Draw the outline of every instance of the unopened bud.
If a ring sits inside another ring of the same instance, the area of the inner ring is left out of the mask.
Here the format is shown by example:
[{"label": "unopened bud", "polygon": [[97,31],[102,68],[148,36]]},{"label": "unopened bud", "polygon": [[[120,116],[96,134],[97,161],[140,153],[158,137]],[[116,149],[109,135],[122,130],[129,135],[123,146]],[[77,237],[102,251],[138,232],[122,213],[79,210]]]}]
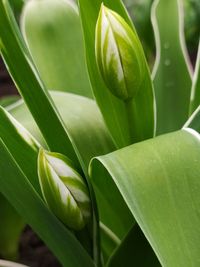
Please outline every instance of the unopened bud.
[{"label": "unopened bud", "polygon": [[109,9],[102,4],[97,22],[96,29],[96,37],[95,42],[96,58],[98,67],[104,81],[109,90],[117,97],[123,100],[128,100],[136,96],[144,77],[144,57],[142,49],[138,39],[135,33],[122,17],[115,12]]},{"label": "unopened bud", "polygon": [[81,230],[85,226],[89,219],[91,215],[91,206],[89,194],[88,189],[83,178],[81,177],[79,173],[74,170],[68,158],[61,154],[57,153],[48,152],[41,149],[39,153],[38,162],[38,166],[39,180],[43,196],[46,202],[49,207],[58,218],[68,227],[74,230]]}]

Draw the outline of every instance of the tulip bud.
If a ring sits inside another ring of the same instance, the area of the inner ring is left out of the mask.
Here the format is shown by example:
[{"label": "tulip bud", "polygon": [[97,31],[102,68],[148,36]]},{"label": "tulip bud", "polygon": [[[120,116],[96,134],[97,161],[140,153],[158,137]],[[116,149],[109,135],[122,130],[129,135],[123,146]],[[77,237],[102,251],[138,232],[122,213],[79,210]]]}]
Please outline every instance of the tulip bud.
[{"label": "tulip bud", "polygon": [[61,154],[57,153],[48,152],[41,149],[39,153],[38,162],[38,166],[39,180],[43,196],[46,202],[49,207],[60,220],[68,227],[74,230],[81,230],[85,226],[89,219],[91,214],[91,207],[88,189],[83,179],[73,168],[71,163],[68,158]]},{"label": "tulip bud", "polygon": [[143,52],[141,46],[135,33],[122,17],[115,12],[109,9],[102,4],[98,19],[97,21],[96,30],[95,46],[97,63],[99,70],[106,85],[113,95],[125,101],[130,99],[136,96],[140,87],[142,81],[144,77],[145,69],[144,61],[145,63]]}]

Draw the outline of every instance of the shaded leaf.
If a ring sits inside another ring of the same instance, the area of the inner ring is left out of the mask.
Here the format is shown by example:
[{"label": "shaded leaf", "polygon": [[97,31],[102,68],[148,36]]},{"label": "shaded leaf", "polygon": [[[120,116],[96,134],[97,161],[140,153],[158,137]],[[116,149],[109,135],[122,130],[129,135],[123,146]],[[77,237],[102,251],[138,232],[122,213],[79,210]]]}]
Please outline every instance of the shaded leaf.
[{"label": "shaded leaf", "polygon": [[23,34],[27,43],[36,66],[47,88],[52,90],[65,91],[71,92],[82,95],[87,96],[92,98],[91,90],[88,75],[86,69],[86,65],[84,53],[83,40],[80,21],[77,8],[71,0],[47,0],[39,1],[31,0],[33,1],[28,1],[24,8],[21,19],[21,26]]},{"label": "shaded leaf", "polygon": [[181,1],[177,0],[155,0],[152,9],[152,20],[154,29],[156,44],[156,49],[157,53],[153,73],[155,91],[157,108],[157,134],[164,133],[180,129],[188,117],[191,82],[191,72],[187,57],[183,34],[183,21]]},{"label": "shaded leaf", "polygon": [[150,245],[146,239],[144,235],[137,224],[135,224],[124,239],[122,241],[120,245],[113,254],[109,260],[108,264],[105,266],[110,267],[120,267],[137,266],[148,267],[153,266],[151,267],[161,266],[154,253]]}]

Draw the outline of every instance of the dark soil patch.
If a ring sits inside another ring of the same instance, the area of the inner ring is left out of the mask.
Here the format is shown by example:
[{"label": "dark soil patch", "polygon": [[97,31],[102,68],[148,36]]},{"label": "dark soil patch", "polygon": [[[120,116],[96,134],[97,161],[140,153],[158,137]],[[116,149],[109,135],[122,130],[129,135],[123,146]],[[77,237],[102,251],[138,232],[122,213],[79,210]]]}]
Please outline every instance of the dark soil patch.
[{"label": "dark soil patch", "polygon": [[9,76],[7,71],[4,65],[2,58],[0,56],[0,97],[2,97],[8,95],[17,94],[17,91],[14,85],[14,84]]},{"label": "dark soil patch", "polygon": [[21,237],[20,246],[20,263],[22,263],[31,267],[61,267],[61,266],[57,260],[45,245],[31,229],[31,228],[27,226],[24,231]]}]

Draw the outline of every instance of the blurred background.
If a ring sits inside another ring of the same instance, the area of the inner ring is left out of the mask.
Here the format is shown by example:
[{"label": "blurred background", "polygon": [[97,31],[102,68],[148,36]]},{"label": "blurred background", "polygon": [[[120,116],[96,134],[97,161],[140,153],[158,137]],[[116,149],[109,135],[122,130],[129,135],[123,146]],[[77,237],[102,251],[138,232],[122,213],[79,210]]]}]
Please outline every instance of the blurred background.
[{"label": "blurred background", "polygon": [[[124,3],[133,21],[143,45],[144,50],[150,66],[152,67],[154,62],[155,54],[155,49],[154,36],[151,21],[151,7],[154,0],[123,0]],[[199,39],[200,33],[200,0],[182,0],[184,8],[184,23],[185,37],[186,43],[192,64],[194,67],[195,62]],[[4,106],[8,104],[7,100],[12,102],[12,97],[8,100],[3,98],[3,96],[8,95],[16,94],[15,87],[10,78],[6,70],[1,58],[0,59],[0,104]],[[26,0],[9,0],[14,12],[17,19],[19,21],[21,11]]]}]

